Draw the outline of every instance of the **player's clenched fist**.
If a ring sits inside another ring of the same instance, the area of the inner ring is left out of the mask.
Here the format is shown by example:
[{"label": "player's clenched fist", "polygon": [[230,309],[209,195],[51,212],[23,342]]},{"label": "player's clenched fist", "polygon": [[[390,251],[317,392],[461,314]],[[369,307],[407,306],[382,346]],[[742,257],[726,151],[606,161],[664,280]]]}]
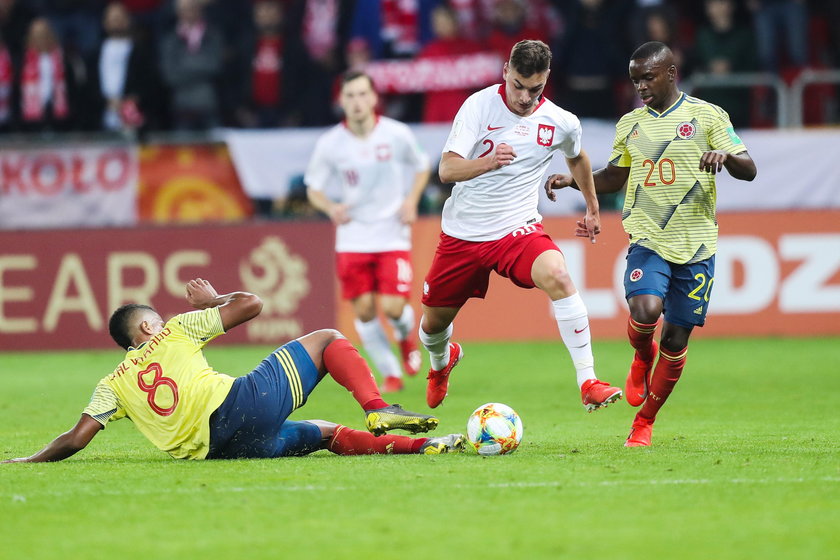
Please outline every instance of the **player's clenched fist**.
[{"label": "player's clenched fist", "polygon": [[513,148],[507,144],[502,143],[497,146],[492,158],[494,164],[493,169],[497,169],[504,166],[511,164],[516,157],[516,154]]},{"label": "player's clenched fist", "polygon": [[201,278],[197,278],[189,281],[186,285],[186,298],[189,304],[198,309],[205,309],[210,306],[214,300],[218,297],[218,294],[210,282]]}]

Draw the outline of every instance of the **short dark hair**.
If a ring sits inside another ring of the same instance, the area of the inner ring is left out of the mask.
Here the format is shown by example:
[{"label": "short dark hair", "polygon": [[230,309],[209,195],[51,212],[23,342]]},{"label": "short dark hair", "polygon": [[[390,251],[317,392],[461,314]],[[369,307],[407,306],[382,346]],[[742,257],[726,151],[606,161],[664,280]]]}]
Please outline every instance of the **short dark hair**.
[{"label": "short dark hair", "polygon": [[365,78],[370,82],[371,89],[376,90],[373,80],[370,75],[365,72],[361,70],[352,69],[347,71],[342,74],[341,83],[342,88],[346,84],[350,82],[359,78]]},{"label": "short dark hair", "polygon": [[511,51],[509,62],[511,67],[524,77],[526,78],[538,73],[542,73],[548,70],[551,64],[552,54],[548,45],[541,41],[537,40],[523,40],[515,44]]},{"label": "short dark hair", "polygon": [[643,44],[636,49],[631,56],[629,60],[647,59],[647,58],[659,56],[667,54],[670,50],[666,44],[658,41],[650,41]]},{"label": "short dark hair", "polygon": [[127,350],[131,345],[132,341],[129,332],[131,327],[130,323],[136,312],[143,310],[155,311],[151,306],[139,304],[126,304],[114,311],[109,320],[109,332],[114,341],[122,348]]}]

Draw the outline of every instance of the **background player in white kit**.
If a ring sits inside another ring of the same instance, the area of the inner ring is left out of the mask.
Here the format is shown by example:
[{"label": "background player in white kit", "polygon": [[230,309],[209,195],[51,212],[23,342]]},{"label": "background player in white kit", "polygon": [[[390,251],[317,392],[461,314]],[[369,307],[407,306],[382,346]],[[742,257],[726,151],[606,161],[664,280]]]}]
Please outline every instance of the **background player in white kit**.
[{"label": "background player in white kit", "polygon": [[420,338],[432,358],[427,387],[427,404],[434,409],[446,397],[449,375],[464,353],[460,345],[450,342],[453,320],[469,297],[485,297],[491,269],[524,288],[538,287],[550,296],[560,333],[572,357],[584,405],[590,412],[621,398],[621,390],[596,379],[587,311],[567,270],[564,257],[543,229],[537,206],[546,169],[556,151],[563,154],[585,200],[588,209],[575,234],[593,241],[600,230],[599,206],[595,193],[590,160],[580,146],[581,128],[577,117],[553,104],[542,95],[549,73],[551,53],[546,43],[527,39],[516,44],[503,68],[504,83],[481,90],[467,99],[457,114],[443,151],[439,172],[442,182],[457,182],[443,209],[441,238],[424,286]]},{"label": "background player in white kit", "polygon": [[[382,311],[392,324],[406,373],[415,375],[422,361],[414,338],[415,314],[408,301],[413,274],[410,256],[410,224],[416,220],[418,203],[430,175],[429,160],[406,125],[376,114],[377,96],[370,76],[358,71],[350,71],[343,76],[339,100],[346,119],[328,131],[318,141],[304,178],[310,203],[329,216],[336,225],[336,261],[343,297],[352,303],[356,317],[355,326],[365,349],[384,379],[381,390],[387,392],[403,389],[402,371],[378,317],[376,295]],[[340,198],[332,200],[324,190],[337,183],[341,186]],[[408,174],[414,176],[410,187],[405,183]]]}]

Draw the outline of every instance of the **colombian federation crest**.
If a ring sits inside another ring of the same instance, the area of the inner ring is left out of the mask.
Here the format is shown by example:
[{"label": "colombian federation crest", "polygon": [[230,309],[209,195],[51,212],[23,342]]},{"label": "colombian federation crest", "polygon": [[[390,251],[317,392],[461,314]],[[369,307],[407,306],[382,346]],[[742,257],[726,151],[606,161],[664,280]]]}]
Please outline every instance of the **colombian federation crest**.
[{"label": "colombian federation crest", "polygon": [[693,138],[696,133],[696,126],[691,122],[682,122],[677,125],[676,130],[677,137],[681,139],[687,140]]},{"label": "colombian federation crest", "polygon": [[548,147],[552,145],[555,129],[555,127],[550,125],[539,124],[538,128],[537,137],[537,142],[539,145]]}]

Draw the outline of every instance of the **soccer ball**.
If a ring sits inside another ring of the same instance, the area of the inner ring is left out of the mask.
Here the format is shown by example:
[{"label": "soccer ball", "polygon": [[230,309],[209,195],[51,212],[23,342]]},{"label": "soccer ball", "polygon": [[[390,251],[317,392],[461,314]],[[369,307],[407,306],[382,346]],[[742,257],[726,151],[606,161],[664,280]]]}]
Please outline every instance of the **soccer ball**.
[{"label": "soccer ball", "polygon": [[514,410],[505,404],[497,403],[487,403],[476,409],[470,416],[467,423],[467,436],[470,442],[479,454],[485,456],[506,454],[514,452],[521,441],[523,433],[523,426],[520,418]]}]

